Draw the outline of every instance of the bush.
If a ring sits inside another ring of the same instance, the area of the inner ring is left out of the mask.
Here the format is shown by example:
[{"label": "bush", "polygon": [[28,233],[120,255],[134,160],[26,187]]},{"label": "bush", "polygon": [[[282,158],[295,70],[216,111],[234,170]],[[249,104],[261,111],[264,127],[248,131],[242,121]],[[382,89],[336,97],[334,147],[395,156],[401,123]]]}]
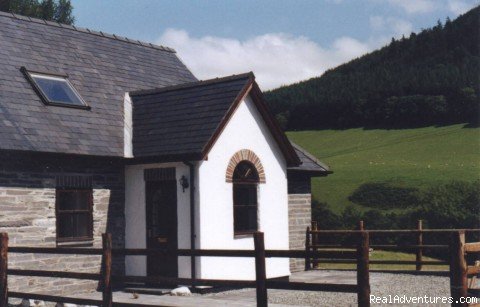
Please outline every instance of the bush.
[{"label": "bush", "polygon": [[312,219],[317,222],[318,227],[321,229],[339,229],[343,228],[343,224],[340,216],[333,212],[329,209],[327,203],[318,202],[315,198],[312,202]]},{"label": "bush", "polygon": [[[363,220],[367,229],[415,229],[418,218],[424,220],[424,229],[457,229],[480,228],[480,181],[470,182],[455,181],[448,183],[442,184],[431,187],[423,191],[416,191],[415,194],[417,206],[398,213],[380,209],[373,209],[361,211],[354,206],[349,206],[340,214],[333,213],[325,203],[313,202],[313,219],[318,221],[321,229],[353,229],[357,227],[359,221]],[[366,199],[372,199],[375,206],[391,209],[392,207],[386,206],[374,198],[375,194],[383,200],[393,196],[387,194],[388,188],[366,188],[361,189],[356,190],[357,196],[362,195]],[[401,236],[372,238],[371,243],[396,244],[403,241],[411,242],[412,236]],[[440,235],[428,235],[428,244],[448,244],[450,236]],[[349,238],[338,236],[333,236],[321,239],[326,243],[347,243]],[[467,241],[480,241],[480,234],[467,234]],[[442,258],[446,256],[443,252],[426,251],[426,255],[434,256]],[[401,199],[398,195],[405,195],[392,188],[392,191],[398,192],[397,199]],[[378,191],[377,195],[370,191]]]},{"label": "bush", "polygon": [[429,228],[480,228],[480,180],[472,183],[459,181],[455,181],[449,183],[432,187],[420,194],[420,201],[419,216],[427,222]]},{"label": "bush", "polygon": [[415,206],[418,204],[418,189],[406,187],[397,186],[390,183],[382,182],[378,182],[376,183],[367,183],[363,184],[353,192],[351,196],[349,196],[349,200],[358,205],[381,209],[393,209],[398,208],[403,209]]}]

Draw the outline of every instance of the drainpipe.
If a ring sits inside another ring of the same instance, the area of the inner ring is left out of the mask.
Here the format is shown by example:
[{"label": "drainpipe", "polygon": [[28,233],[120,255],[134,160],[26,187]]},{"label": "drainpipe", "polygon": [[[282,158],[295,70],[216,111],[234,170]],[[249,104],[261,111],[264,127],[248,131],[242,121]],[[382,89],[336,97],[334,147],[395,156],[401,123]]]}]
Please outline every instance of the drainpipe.
[{"label": "drainpipe", "polygon": [[[195,171],[194,164],[190,162],[184,162],[185,165],[189,166],[190,176],[190,250],[196,250],[195,237]],[[192,288],[195,289],[196,277],[196,262],[195,256],[191,255],[191,270]]]}]

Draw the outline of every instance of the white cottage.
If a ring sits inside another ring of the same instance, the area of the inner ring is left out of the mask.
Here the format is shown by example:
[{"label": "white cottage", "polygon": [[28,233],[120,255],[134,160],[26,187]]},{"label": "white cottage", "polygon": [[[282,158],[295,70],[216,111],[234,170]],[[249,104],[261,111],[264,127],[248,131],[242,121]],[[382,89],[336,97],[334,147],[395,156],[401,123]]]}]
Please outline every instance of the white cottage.
[{"label": "white cottage", "polygon": [[[264,231],[266,249],[303,248],[304,232],[310,221],[310,177],[330,174],[328,168],[296,145],[291,144],[270,113],[252,73],[199,82],[178,58],[172,49],[117,37],[107,34],[0,12],[0,210],[0,232],[9,232],[11,245],[100,247],[102,232],[112,232],[116,248],[253,249],[253,231]],[[189,257],[129,256],[114,259],[116,275],[191,277],[214,279],[254,279],[254,259],[197,257],[193,263]],[[60,269],[88,272],[99,271],[100,261],[87,256],[33,257],[27,261],[13,254],[9,267]],[[52,278],[28,278],[30,291],[66,293],[92,290],[97,285],[85,281],[60,284]],[[267,274],[269,278],[288,277],[291,271],[302,269],[302,262],[288,259],[267,259]],[[10,290],[21,289],[26,280],[13,277],[10,281]]]}]

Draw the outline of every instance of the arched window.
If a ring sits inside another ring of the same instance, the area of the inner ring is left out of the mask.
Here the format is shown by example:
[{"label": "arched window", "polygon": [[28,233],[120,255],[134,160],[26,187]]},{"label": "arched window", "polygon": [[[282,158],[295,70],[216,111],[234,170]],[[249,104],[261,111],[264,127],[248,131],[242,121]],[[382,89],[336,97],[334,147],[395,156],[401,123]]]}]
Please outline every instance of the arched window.
[{"label": "arched window", "polygon": [[257,188],[259,181],[259,175],[256,169],[252,163],[248,161],[241,161],[235,168],[232,179],[233,185],[233,196],[234,218],[234,230],[235,234],[242,234],[254,232],[258,230],[257,217]]}]

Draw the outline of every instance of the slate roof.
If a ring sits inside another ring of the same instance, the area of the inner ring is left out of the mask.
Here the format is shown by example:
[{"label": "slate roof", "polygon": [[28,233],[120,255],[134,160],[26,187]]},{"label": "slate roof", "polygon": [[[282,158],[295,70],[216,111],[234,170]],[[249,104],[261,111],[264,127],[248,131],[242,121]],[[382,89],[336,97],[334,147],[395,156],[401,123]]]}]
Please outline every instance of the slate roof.
[{"label": "slate roof", "polygon": [[[110,156],[123,156],[124,121],[123,102],[125,93],[134,90],[154,88],[192,82],[197,80],[178,58],[172,49],[131,40],[107,34],[26,17],[0,12],[0,149]],[[67,74],[71,82],[86,102],[91,106],[91,110],[86,110],[44,105],[20,70],[23,65],[29,70]]]},{"label": "slate roof", "polygon": [[280,147],[289,164],[296,165],[300,162],[284,133],[278,127],[262,101],[253,73],[248,73],[204,81],[199,81],[187,84],[151,90],[131,92],[133,111],[133,157],[166,157],[176,161],[184,157],[192,159],[204,159],[215,140],[241,100],[249,94]]},{"label": "slate roof", "polygon": [[289,167],[288,170],[291,171],[307,172],[311,174],[315,174],[323,176],[333,173],[327,165],[321,162],[314,156],[298,145],[292,142],[290,142],[294,148],[297,155],[300,159],[302,163],[298,166],[294,167]]},{"label": "slate roof", "polygon": [[214,80],[191,83],[184,86],[176,86],[147,91],[135,92],[130,93],[133,105],[133,157],[158,156],[178,156],[192,154],[201,158],[204,147],[211,138],[232,104],[249,82],[250,73],[236,76]]}]

